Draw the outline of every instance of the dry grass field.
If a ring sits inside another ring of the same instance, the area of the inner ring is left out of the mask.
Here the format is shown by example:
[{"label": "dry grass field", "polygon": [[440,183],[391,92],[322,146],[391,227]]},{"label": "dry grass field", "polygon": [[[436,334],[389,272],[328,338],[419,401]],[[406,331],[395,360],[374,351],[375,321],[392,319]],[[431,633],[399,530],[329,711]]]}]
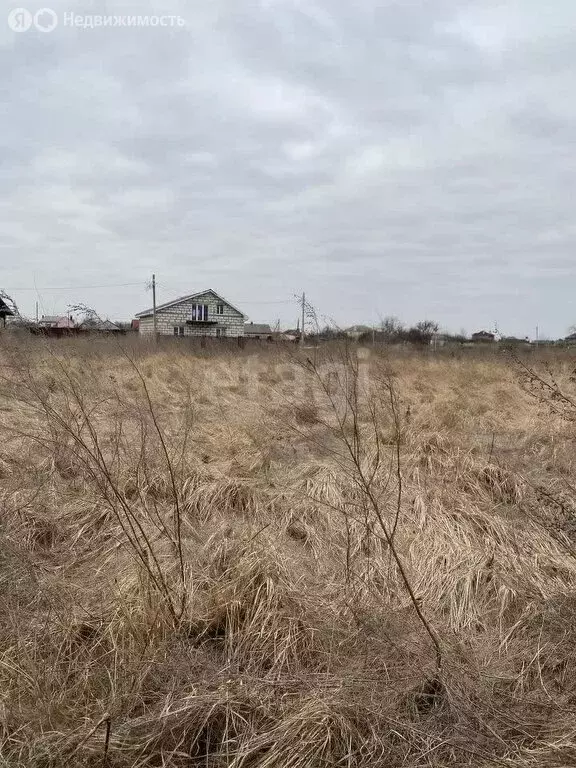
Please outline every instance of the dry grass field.
[{"label": "dry grass field", "polygon": [[544,383],[505,357],[398,356],[359,350],[193,350],[177,345],[120,348],[114,341],[18,341],[5,334],[0,339],[0,768],[195,766],[254,768],[466,766],[561,767],[576,764],[576,493],[574,488],[576,416],[569,358],[530,362]]}]

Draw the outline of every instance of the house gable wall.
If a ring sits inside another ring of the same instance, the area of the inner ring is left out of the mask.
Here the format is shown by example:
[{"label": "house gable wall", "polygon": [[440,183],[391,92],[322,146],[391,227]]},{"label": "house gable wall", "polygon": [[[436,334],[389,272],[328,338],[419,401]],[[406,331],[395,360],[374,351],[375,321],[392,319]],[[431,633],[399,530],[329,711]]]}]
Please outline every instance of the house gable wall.
[{"label": "house gable wall", "polygon": [[[216,337],[218,328],[228,337],[244,337],[244,316],[225,301],[219,298],[213,292],[209,291],[156,311],[156,317],[157,333],[174,336],[174,327],[184,327],[184,336],[202,337]],[[186,322],[192,319],[192,308],[194,304],[208,305],[208,321],[215,321],[215,325],[190,325]],[[153,318],[151,314],[140,318],[139,331],[141,335],[153,334]],[[223,315],[216,314],[216,309],[219,304],[223,304]]]}]

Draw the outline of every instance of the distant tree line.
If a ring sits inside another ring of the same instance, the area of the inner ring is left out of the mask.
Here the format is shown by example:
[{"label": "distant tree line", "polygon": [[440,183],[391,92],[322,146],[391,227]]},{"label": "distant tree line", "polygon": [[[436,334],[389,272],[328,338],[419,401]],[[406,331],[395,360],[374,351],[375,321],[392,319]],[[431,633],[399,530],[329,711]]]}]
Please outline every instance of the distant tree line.
[{"label": "distant tree line", "polygon": [[[390,316],[381,320],[379,327],[373,331],[363,333],[358,339],[362,342],[368,342],[372,340],[390,344],[409,343],[416,346],[426,346],[431,344],[434,336],[439,330],[439,325],[436,321],[427,320],[421,321],[411,326],[405,326],[398,318]],[[444,340],[455,343],[463,343],[467,340],[465,334],[454,334],[442,333]]]},{"label": "distant tree line", "polygon": [[[439,327],[438,323],[428,320],[421,321],[410,327],[405,327],[404,324],[395,317],[390,316],[383,319],[380,324],[380,328],[374,334],[376,340],[392,344],[407,342],[416,345],[429,345],[432,339],[434,334],[438,332]],[[372,334],[366,334],[360,339],[368,341]]]},{"label": "distant tree line", "polygon": [[[405,326],[398,318],[390,316],[382,319],[378,326],[371,328],[367,326],[356,326],[352,329],[341,329],[329,326],[306,335],[312,341],[322,341],[341,340],[355,338],[362,343],[369,343],[373,340],[380,343],[395,344],[409,343],[416,346],[425,346],[430,345],[434,336],[439,331],[439,324],[430,320],[421,321],[411,326]],[[444,340],[454,343],[463,343],[467,340],[465,334],[453,334],[443,333]]]},{"label": "distant tree line", "polygon": [[[307,333],[307,338],[311,341],[335,341],[354,338],[363,343],[369,343],[373,340],[384,344],[399,344],[408,343],[417,346],[428,346],[432,341],[434,334],[438,333],[439,325],[432,320],[423,320],[410,326],[405,326],[397,317],[386,317],[374,328],[367,326],[356,326],[347,329],[337,328],[333,326],[327,326],[312,333]],[[463,334],[454,334],[442,333],[443,338],[454,343],[464,343],[467,337]]]}]

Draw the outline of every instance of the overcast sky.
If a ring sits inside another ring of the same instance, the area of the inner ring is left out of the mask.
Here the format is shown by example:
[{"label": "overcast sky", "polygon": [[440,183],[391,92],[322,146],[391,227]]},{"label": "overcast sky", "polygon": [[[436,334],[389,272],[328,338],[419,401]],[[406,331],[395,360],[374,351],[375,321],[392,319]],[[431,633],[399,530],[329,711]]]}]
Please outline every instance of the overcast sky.
[{"label": "overcast sky", "polygon": [[[159,2],[45,0],[26,4],[33,13],[46,3],[60,15],[55,31],[14,32],[0,17],[0,285],[31,315],[38,299],[41,313],[65,312],[69,303],[84,302],[114,319],[128,319],[152,303],[145,284],[156,271],[159,302],[212,286],[256,321],[294,325],[298,312],[292,296],[304,289],[320,315],[341,325],[377,322],[380,316],[396,315],[408,322],[430,317],[448,329],[473,331],[495,325],[511,334],[559,336],[576,320],[576,97],[576,0],[429,0],[163,0]],[[186,27],[65,27],[63,14],[172,14],[186,19]]]}]

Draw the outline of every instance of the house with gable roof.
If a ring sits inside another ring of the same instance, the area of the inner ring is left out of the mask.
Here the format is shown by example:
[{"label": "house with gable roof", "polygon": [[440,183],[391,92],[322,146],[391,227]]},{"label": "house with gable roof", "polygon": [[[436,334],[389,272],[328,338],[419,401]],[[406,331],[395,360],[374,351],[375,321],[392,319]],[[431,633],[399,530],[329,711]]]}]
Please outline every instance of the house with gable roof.
[{"label": "house with gable roof", "polygon": [[[177,337],[229,337],[233,338],[244,337],[244,327],[246,316],[238,309],[212,289],[187,295],[156,306],[156,332],[160,335],[169,335]],[[139,335],[149,335],[154,333],[154,312],[152,308],[136,314],[139,324]]]}]

